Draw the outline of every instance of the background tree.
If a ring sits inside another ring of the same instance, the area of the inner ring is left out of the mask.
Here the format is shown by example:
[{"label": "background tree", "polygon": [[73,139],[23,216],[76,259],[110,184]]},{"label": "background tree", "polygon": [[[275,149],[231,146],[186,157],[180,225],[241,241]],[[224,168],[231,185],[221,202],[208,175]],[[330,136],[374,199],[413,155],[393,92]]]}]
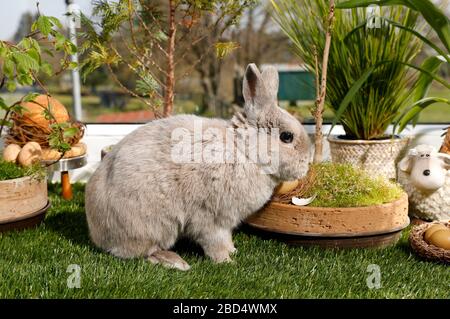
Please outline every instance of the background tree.
[{"label": "background tree", "polygon": [[[202,107],[200,113],[206,112],[210,114],[225,116],[227,96],[231,96],[237,92],[230,92],[229,88],[240,89],[241,79],[245,66],[252,62],[258,64],[278,62],[283,63],[292,61],[292,55],[289,49],[289,40],[281,31],[279,27],[274,23],[267,8],[268,1],[252,1],[238,13],[242,17],[230,26],[226,26],[227,20],[217,24],[217,17],[209,15],[202,18],[199,23],[204,28],[210,30],[208,36],[191,46],[191,51],[186,57],[187,63],[195,65],[195,72],[199,77],[199,83],[203,92]],[[202,63],[194,63],[200,59]]]},{"label": "background tree", "polygon": [[[94,19],[90,20],[86,17],[82,17],[85,29],[82,50],[85,54],[84,64],[84,74],[88,74],[101,66],[105,65],[111,77],[122,89],[151,107],[157,116],[167,116],[172,113],[176,81],[177,77],[189,74],[190,70],[201,61],[201,57],[186,69],[184,61],[190,46],[200,43],[204,39],[209,36],[211,30],[204,28],[200,20],[213,15],[217,25],[221,25],[223,31],[237,22],[244,8],[253,1],[241,0],[161,0],[157,1],[141,0],[127,0],[118,2],[98,1],[93,9]],[[126,67],[136,76],[135,87],[126,86],[116,75],[116,70],[121,67]],[[163,107],[162,115],[159,109],[161,103]]]}]

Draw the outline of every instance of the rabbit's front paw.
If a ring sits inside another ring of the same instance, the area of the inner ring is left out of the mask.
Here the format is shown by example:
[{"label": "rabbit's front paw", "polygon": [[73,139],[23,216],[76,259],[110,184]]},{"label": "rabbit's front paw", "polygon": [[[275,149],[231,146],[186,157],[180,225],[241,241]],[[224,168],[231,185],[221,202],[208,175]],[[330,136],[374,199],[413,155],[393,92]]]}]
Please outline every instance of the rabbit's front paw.
[{"label": "rabbit's front paw", "polygon": [[220,251],[208,252],[207,255],[216,263],[222,263],[229,262],[233,262],[233,261],[229,255],[229,253],[226,249]]}]

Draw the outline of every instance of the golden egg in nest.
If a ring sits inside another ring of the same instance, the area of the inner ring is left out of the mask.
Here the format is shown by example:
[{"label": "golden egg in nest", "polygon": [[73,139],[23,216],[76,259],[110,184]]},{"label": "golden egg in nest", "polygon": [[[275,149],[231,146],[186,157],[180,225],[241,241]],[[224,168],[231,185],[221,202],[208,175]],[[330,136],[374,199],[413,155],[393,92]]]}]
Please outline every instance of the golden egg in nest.
[{"label": "golden egg in nest", "polygon": [[441,229],[433,233],[429,239],[429,244],[433,245],[437,247],[442,248],[446,250],[450,250],[450,230],[448,229],[445,230]]},{"label": "golden egg in nest", "polygon": [[49,108],[50,104],[50,111],[57,123],[63,123],[69,121],[69,115],[67,110],[63,104],[56,99],[52,97],[48,97],[47,95],[38,95],[33,101],[27,102],[23,102],[21,105],[24,109],[22,113],[22,119],[23,123],[32,124],[36,125],[44,129],[47,129],[50,123],[45,117],[44,110]]},{"label": "golden egg in nest", "polygon": [[286,194],[293,190],[298,186],[299,182],[299,180],[295,180],[293,181],[285,181],[280,184],[280,186],[279,184],[275,190],[275,194],[282,195]]},{"label": "golden egg in nest", "polygon": [[428,243],[430,239],[430,238],[436,231],[441,230],[447,230],[447,228],[445,225],[441,224],[437,224],[433,225],[426,230],[424,236],[424,240]]}]

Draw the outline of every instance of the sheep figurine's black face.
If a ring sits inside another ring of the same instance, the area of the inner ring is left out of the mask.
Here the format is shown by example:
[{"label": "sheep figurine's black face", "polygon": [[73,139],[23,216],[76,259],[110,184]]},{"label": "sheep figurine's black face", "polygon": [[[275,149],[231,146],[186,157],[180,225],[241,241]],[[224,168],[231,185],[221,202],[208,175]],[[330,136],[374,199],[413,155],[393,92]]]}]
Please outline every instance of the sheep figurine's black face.
[{"label": "sheep figurine's black face", "polygon": [[446,178],[447,171],[449,168],[449,156],[443,153],[439,153],[432,147],[428,145],[418,145],[415,149],[411,149],[406,157],[400,162],[399,166],[401,170],[410,174],[410,181],[417,189],[425,191],[435,191],[444,186]]}]

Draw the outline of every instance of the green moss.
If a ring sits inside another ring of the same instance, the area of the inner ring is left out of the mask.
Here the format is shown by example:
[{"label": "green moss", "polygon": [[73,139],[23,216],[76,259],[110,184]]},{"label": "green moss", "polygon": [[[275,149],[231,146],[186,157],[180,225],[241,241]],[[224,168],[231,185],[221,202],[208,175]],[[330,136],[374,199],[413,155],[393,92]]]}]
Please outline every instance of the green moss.
[{"label": "green moss", "polygon": [[45,170],[40,164],[36,164],[29,167],[23,167],[14,163],[4,161],[4,160],[0,159],[0,181],[8,180],[22,177],[29,176],[43,177],[45,174]]},{"label": "green moss", "polygon": [[308,197],[317,194],[316,199],[309,205],[319,207],[357,207],[381,204],[391,202],[399,198],[403,192],[400,186],[381,177],[373,178],[360,169],[347,164],[338,164],[326,162],[325,163],[315,164],[310,167],[315,176],[312,180],[312,184],[308,189],[306,193]]}]

